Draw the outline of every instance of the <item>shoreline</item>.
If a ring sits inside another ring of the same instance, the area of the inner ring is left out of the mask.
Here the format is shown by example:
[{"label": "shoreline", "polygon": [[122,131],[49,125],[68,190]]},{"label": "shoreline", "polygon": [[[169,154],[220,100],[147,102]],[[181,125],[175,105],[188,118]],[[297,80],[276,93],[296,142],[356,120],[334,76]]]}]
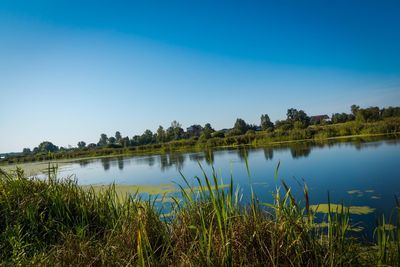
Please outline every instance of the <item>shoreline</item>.
[{"label": "shoreline", "polygon": [[[204,147],[200,148],[196,146],[187,147],[170,151],[154,150],[150,151],[125,153],[117,154],[95,156],[81,157],[65,159],[60,159],[37,161],[10,163],[4,162],[0,163],[0,169],[3,169],[7,171],[13,170],[17,167],[21,167],[25,172],[31,176],[39,174],[45,169],[43,165],[56,164],[60,167],[66,165],[88,160],[92,160],[108,158],[143,156],[150,156],[174,153],[194,153],[212,149],[213,150],[235,149],[243,147],[256,148],[275,147],[280,145],[302,143],[319,142],[323,143],[329,141],[339,141],[344,140],[349,142],[353,139],[369,138],[373,137],[394,137],[394,139],[398,139],[400,134],[399,132],[389,134],[385,133],[373,134],[365,134],[342,136],[332,137],[320,139],[313,138],[307,139],[290,140],[282,141],[277,141],[265,143],[251,144],[238,144],[223,146]],[[388,139],[382,138],[376,141],[386,140]]]}]

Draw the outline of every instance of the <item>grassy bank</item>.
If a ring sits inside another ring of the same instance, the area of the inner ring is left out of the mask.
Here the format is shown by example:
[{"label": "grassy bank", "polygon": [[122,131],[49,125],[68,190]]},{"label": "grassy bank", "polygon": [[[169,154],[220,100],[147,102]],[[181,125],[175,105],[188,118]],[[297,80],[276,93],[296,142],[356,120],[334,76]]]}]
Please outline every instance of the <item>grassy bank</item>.
[{"label": "grassy bank", "polygon": [[121,148],[102,147],[78,149],[74,149],[67,151],[51,153],[44,153],[13,156],[6,158],[0,160],[0,163],[7,164],[12,164],[32,162],[37,162],[49,160],[62,160],[129,155],[139,155],[158,154],[183,151],[202,151],[213,148],[220,148],[233,147],[245,145],[260,146],[276,145],[286,143],[304,141],[311,141],[322,142],[335,139],[357,137],[370,137],[388,135],[396,135],[400,133],[400,117],[394,117],[374,122],[365,122],[363,123],[355,121],[328,125],[312,125],[304,129],[293,129],[287,130],[277,129],[273,131],[269,131],[249,132],[243,135],[220,137],[214,137],[207,139],[198,139],[194,138],[154,144]]},{"label": "grassy bank", "polygon": [[240,193],[233,188],[233,183],[220,189],[217,176],[198,178],[196,187],[190,186],[184,177],[180,200],[175,199],[170,217],[163,217],[163,211],[155,208],[155,201],[142,201],[138,195],[120,197],[113,186],[99,191],[80,187],[72,180],[58,180],[50,171],[48,180],[27,179],[21,170],[11,173],[0,172],[0,257],[4,265],[105,265],[176,266],[223,266],[242,265],[265,266],[400,266],[400,234],[398,230],[400,223],[381,219],[375,231],[375,241],[371,243],[362,242],[348,235],[351,225],[349,210],[341,205],[327,205],[325,222],[316,224],[314,211],[316,207],[310,207],[307,187],[304,187],[304,199],[296,200],[284,182],[274,195],[274,203],[260,203],[253,194],[251,204],[240,204]]}]

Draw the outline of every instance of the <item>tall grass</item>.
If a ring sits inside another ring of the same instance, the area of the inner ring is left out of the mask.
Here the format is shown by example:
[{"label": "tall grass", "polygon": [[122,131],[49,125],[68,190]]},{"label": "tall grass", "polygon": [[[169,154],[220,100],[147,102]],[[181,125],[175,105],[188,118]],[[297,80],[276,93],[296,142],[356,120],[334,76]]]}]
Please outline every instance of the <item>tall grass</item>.
[{"label": "tall grass", "polygon": [[[375,232],[376,243],[367,244],[349,236],[348,231],[351,226],[348,209],[343,206],[332,210],[330,206],[325,222],[326,228],[321,228],[315,221],[315,215],[310,208],[308,187],[304,186],[304,199],[295,199],[289,187],[282,180],[282,186],[276,188],[273,203],[261,203],[253,193],[250,203],[243,204],[239,188],[234,188],[233,178],[230,177],[229,186],[223,185],[214,169],[209,177],[200,165],[201,177],[195,177],[196,184],[191,184],[189,179],[182,175],[181,196],[173,199],[171,217],[165,217],[155,205],[155,199],[143,200],[137,193],[123,198],[119,197],[113,186],[96,194],[93,189],[83,189],[72,179],[56,179],[56,170],[50,171],[47,180],[29,179],[18,169],[10,174],[0,170],[0,258],[3,265],[109,265],[170,266],[232,266],[237,265],[268,266],[400,266],[399,216],[380,220]],[[397,215],[400,208],[398,204]]]}]

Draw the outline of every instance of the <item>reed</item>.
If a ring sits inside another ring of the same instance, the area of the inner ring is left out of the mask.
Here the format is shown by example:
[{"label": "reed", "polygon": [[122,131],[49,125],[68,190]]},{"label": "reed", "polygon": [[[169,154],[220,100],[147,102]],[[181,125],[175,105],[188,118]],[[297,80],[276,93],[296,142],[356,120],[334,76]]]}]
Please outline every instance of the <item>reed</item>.
[{"label": "reed", "polygon": [[[162,209],[156,207],[156,197],[145,200],[138,193],[122,197],[117,194],[114,185],[100,192],[80,187],[72,177],[58,180],[56,167],[49,169],[48,180],[28,179],[19,168],[9,174],[0,170],[0,258],[3,265],[104,265],[175,266],[327,266],[400,266],[399,202],[390,218],[381,217],[375,231],[373,244],[364,243],[348,234],[351,224],[349,210],[342,205],[329,206],[322,228],[316,223],[315,214],[310,208],[308,187],[304,185],[304,199],[296,199],[284,181],[275,190],[273,203],[262,203],[253,193],[249,203],[244,202],[239,188],[235,188],[232,175],[228,186],[223,183],[214,168],[210,176],[199,164],[202,177],[195,177],[195,185],[182,174],[180,197],[175,197],[171,207],[171,216],[162,216]],[[247,164],[249,178],[250,169]]]}]

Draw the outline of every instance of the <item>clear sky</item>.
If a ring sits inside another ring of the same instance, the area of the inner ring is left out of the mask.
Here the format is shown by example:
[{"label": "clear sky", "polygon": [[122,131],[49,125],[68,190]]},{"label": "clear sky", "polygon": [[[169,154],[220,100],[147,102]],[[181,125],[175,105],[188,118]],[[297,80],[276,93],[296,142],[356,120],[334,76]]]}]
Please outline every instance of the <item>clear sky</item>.
[{"label": "clear sky", "polygon": [[250,123],[259,123],[260,114],[267,113],[274,120],[284,118],[288,107],[303,109],[310,115],[348,112],[350,104],[387,106],[400,104],[400,1],[369,0],[303,1],[102,1],[39,1],[0,0],[0,152],[21,151],[23,147],[35,147],[44,139],[61,146],[76,145],[78,141],[97,142],[101,133],[112,135],[119,129],[123,136],[141,134],[145,129],[156,130],[159,124],[167,128],[172,120],[178,120],[185,128],[195,123],[204,124],[208,122],[215,128],[230,128],[238,116]]}]

